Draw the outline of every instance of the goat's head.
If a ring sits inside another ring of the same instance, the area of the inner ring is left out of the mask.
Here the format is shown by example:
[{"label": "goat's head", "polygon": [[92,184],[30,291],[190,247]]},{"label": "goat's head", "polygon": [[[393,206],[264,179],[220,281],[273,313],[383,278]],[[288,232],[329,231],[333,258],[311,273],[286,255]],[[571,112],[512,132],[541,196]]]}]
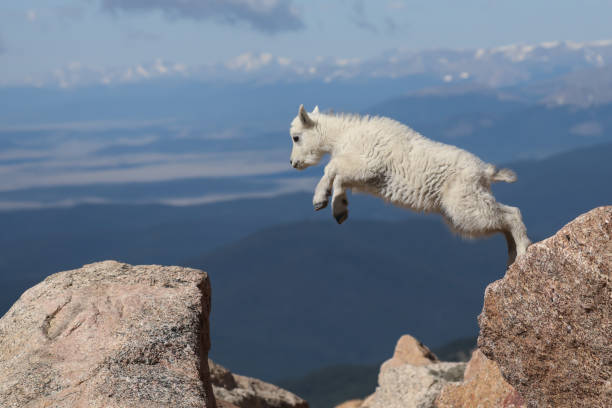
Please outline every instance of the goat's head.
[{"label": "goat's head", "polygon": [[292,121],[290,129],[290,135],[293,141],[293,146],[290,159],[290,164],[298,170],[302,170],[310,166],[318,164],[324,154],[321,135],[319,131],[317,122],[315,120],[320,111],[316,106],[310,116],[306,111],[303,105],[300,105],[299,111],[296,117]]}]

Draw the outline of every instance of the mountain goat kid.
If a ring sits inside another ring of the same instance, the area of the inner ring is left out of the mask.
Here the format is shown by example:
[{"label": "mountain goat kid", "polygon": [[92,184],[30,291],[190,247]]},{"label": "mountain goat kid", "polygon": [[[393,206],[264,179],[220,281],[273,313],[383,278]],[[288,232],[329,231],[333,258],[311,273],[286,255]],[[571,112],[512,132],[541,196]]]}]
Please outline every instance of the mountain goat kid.
[{"label": "mountain goat kid", "polygon": [[464,150],[428,139],[406,126],[390,118],[352,115],[321,114],[317,106],[309,115],[302,105],[290,128],[293,145],[290,162],[293,167],[300,170],[319,163],[323,156],[329,153],[331,157],[315,190],[313,200],[314,209],[318,211],[326,207],[333,188],[332,213],[339,224],[348,218],[347,189],[372,194],[398,206],[414,210],[441,214],[452,230],[464,237],[480,237],[502,232],[507,240],[509,256],[508,265],[513,263],[517,255],[522,255],[530,243],[519,209],[498,203],[490,191],[490,183],[499,181],[516,182],[516,174],[510,169],[498,169]]}]

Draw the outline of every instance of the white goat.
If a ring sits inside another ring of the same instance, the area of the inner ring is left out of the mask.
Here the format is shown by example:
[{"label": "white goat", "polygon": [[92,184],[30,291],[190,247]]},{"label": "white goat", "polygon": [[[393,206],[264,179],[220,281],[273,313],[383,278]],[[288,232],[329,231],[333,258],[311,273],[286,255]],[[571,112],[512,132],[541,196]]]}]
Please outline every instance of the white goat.
[{"label": "white goat", "polygon": [[318,163],[324,155],[329,153],[331,157],[315,190],[313,202],[316,211],[326,207],[333,188],[332,213],[339,224],[348,218],[347,189],[368,193],[382,198],[390,203],[416,211],[439,213],[455,232],[465,237],[480,237],[503,232],[507,241],[509,256],[508,265],[514,262],[517,255],[522,255],[530,243],[518,208],[497,203],[490,190],[490,183],[499,181],[516,182],[516,174],[510,169],[498,169],[464,150],[428,139],[403,124],[385,117],[321,114],[317,107],[308,115],[302,104],[296,117],[291,124],[290,134],[293,140],[293,146],[290,162],[294,168],[301,170]]}]

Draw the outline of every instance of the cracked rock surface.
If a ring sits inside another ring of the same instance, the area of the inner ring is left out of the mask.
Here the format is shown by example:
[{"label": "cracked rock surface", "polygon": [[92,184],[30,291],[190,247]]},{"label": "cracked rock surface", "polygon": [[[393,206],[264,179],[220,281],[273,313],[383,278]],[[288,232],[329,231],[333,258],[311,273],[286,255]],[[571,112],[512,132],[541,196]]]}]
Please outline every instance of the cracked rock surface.
[{"label": "cracked rock surface", "polygon": [[107,261],[83,266],[79,269],[57,273],[27,291],[0,320],[0,407],[196,407],[216,408],[208,371],[210,288],[207,274],[196,269],[156,266],[133,266],[112,261]]},{"label": "cracked rock surface", "polygon": [[491,284],[486,289],[483,310],[479,318],[480,329],[479,348],[488,358],[496,362],[507,382],[519,392],[530,407],[547,408],[612,407],[612,206],[597,208],[580,216],[557,232],[554,236],[530,246],[526,254],[518,259],[509,269],[504,278]]}]

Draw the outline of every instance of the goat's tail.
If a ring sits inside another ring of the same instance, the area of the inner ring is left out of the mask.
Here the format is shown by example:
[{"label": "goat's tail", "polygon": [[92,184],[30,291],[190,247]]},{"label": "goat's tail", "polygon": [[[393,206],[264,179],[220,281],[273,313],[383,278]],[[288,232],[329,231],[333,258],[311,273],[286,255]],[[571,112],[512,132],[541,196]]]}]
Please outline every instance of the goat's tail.
[{"label": "goat's tail", "polygon": [[488,178],[491,182],[502,182],[500,181],[511,183],[515,182],[517,179],[516,173],[512,170],[507,168],[499,169],[492,165],[488,165],[485,171]]}]

